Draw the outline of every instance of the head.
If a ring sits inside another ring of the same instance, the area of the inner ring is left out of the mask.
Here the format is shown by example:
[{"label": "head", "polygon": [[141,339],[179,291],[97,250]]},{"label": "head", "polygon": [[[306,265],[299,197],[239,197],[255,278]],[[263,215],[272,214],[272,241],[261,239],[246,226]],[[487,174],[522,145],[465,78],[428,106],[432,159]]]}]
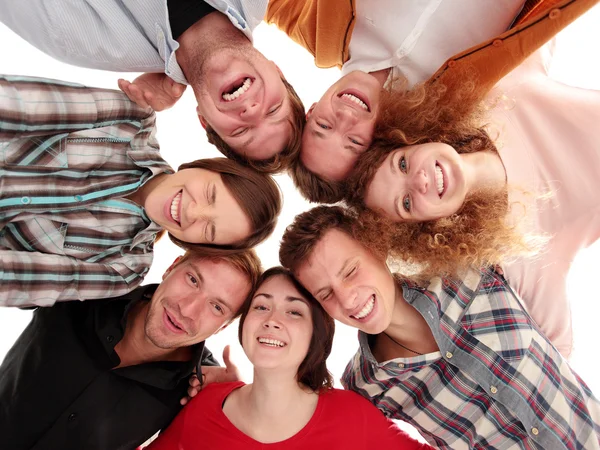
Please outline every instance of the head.
[{"label": "head", "polygon": [[261,277],[253,294],[244,305],[240,319],[239,332],[239,339],[248,357],[256,368],[277,368],[288,369],[294,372],[298,382],[315,391],[332,387],[332,378],[326,368],[326,360],[331,351],[334,333],[334,323],[332,319],[306,290],[297,282],[289,271],[281,267],[268,269]]},{"label": "head", "polygon": [[319,206],[297,216],[292,224],[287,229],[282,238],[279,257],[283,266],[291,270],[299,281],[315,298],[332,317],[346,324],[360,329],[370,334],[376,334],[385,330],[391,322],[398,290],[395,280],[386,264],[385,249],[377,247],[377,241],[367,241],[362,238],[362,225],[353,212],[338,206]]},{"label": "head", "polygon": [[148,196],[145,202],[146,210],[149,216],[168,231],[172,241],[184,249],[196,249],[206,254],[216,254],[234,253],[240,250],[250,248],[265,240],[273,231],[282,206],[281,194],[275,181],[269,176],[255,171],[226,158],[214,158],[199,160],[181,165],[177,173],[167,176]]},{"label": "head", "polygon": [[331,182],[342,182],[349,174],[357,159],[371,144],[378,110],[381,84],[374,76],[360,71],[354,71],[341,78],[328,89],[318,102],[312,105],[307,114],[307,123],[303,134],[300,158],[304,167],[319,178]]},{"label": "head", "polygon": [[240,309],[254,288],[262,269],[260,261],[252,249],[224,256],[204,256],[189,252],[177,259],[165,273],[163,279],[151,299],[145,320],[145,334],[153,344],[162,349],[173,349],[193,345],[202,341],[225,327],[240,314]]}]

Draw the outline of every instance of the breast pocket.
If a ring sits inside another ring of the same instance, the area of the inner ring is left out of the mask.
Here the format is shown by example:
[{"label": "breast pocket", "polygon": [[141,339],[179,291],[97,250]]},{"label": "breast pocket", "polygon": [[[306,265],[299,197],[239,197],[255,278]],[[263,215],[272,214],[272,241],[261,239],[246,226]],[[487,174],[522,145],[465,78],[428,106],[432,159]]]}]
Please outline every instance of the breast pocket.
[{"label": "breast pocket", "polygon": [[14,166],[40,168],[69,168],[66,148],[68,133],[55,135],[27,137],[9,142],[0,143],[0,152],[3,163],[8,166]]},{"label": "breast pocket", "polygon": [[51,220],[41,217],[35,217],[30,219],[17,221],[9,223],[2,229],[1,235],[3,247],[17,251],[21,251],[38,252],[48,254],[52,254],[65,255],[65,238],[67,234],[68,225],[64,223]]}]

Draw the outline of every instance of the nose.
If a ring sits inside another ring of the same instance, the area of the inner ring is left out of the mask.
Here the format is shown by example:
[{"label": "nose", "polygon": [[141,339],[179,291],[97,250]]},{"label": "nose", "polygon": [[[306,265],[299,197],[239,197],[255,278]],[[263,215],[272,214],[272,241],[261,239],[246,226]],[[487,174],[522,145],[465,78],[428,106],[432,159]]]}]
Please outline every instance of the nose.
[{"label": "nose", "polygon": [[340,305],[347,310],[351,310],[355,308],[357,303],[358,298],[358,294],[352,289],[347,288],[342,286],[343,287],[338,287],[336,294],[339,300]]},{"label": "nose", "polygon": [[177,302],[181,315],[185,318],[192,321],[201,316],[203,307],[207,303],[205,298],[203,292],[180,296]]},{"label": "nose", "polygon": [[191,201],[185,209],[186,224],[192,224],[196,222],[200,218],[203,216],[204,209],[203,205],[202,205],[195,201]]},{"label": "nose", "polygon": [[415,172],[411,178],[410,182],[413,190],[422,194],[426,194],[427,193],[429,181],[424,169],[422,169]]},{"label": "nose", "polygon": [[356,113],[353,109],[346,107],[339,107],[336,111],[336,118],[339,126],[343,126],[350,127],[356,124],[358,118]]},{"label": "nose", "polygon": [[260,104],[253,99],[250,99],[241,105],[240,116],[242,119],[249,120],[256,119],[260,114]]},{"label": "nose", "polygon": [[277,318],[276,318],[274,313],[271,313],[266,319],[264,323],[263,324],[263,328],[268,329],[275,329],[279,330],[281,327],[280,323]]}]

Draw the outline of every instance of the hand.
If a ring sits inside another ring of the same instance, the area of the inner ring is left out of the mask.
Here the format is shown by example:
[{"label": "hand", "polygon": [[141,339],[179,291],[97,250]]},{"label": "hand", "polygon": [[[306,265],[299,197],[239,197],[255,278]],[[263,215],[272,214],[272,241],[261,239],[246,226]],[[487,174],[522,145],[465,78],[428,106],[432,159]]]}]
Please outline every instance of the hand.
[{"label": "hand", "polygon": [[215,382],[229,382],[238,381],[241,379],[239,371],[236,365],[230,360],[230,346],[226,345],[223,351],[223,360],[226,367],[210,366],[202,366],[202,373],[203,383],[201,384],[196,374],[192,375],[189,380],[188,396],[181,399],[180,402],[183,405],[187,404],[205,385]]},{"label": "hand", "polygon": [[152,107],[156,111],[161,111],[172,107],[179,99],[183,94],[187,86],[176,82],[163,73],[144,73],[138,77],[132,82],[122,79],[118,79],[118,86],[129,98],[132,101],[142,108]]}]

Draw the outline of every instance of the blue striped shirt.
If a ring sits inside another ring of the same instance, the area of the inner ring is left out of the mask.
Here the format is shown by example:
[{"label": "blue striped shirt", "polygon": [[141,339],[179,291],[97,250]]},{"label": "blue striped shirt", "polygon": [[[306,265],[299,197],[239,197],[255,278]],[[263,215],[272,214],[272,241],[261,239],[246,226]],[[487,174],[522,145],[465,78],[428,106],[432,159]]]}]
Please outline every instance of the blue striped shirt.
[{"label": "blue striped shirt", "polygon": [[160,155],[155,136],[155,116],[151,110],[138,107],[119,91],[89,88],[76,84],[32,77],[0,76],[0,280],[0,305],[19,306],[39,305],[46,306],[62,300],[105,298],[123,295],[138,286],[151,265],[154,239],[160,227],[146,216],[143,208],[125,198],[157,174],[174,172]]}]

